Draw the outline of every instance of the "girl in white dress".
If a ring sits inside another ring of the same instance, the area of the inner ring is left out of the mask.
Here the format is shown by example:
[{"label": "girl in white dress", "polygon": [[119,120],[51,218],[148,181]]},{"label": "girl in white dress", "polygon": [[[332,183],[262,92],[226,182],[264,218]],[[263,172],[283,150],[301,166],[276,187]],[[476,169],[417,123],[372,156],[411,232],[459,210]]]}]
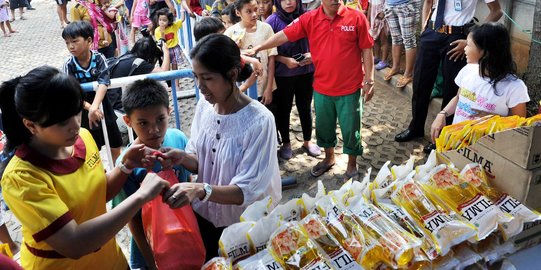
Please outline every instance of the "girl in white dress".
[{"label": "girl in white dress", "polygon": [[165,167],[172,165],[180,165],[198,175],[196,183],[181,183],[173,187],[164,194],[164,201],[174,208],[191,202],[196,214],[207,253],[207,260],[217,256],[218,242],[224,228],[239,221],[241,213],[252,203],[269,195],[276,204],[281,198],[281,182],[276,151],[277,147],[277,134],[273,115],[265,106],[241,93],[235,82],[244,80],[252,74],[250,66],[241,61],[240,52],[235,42],[227,36],[219,34],[212,34],[200,40],[190,54],[192,60],[194,76],[201,91],[201,98],[197,105],[191,129],[191,137],[185,152],[177,149],[162,149],[165,154],[159,159]]}]

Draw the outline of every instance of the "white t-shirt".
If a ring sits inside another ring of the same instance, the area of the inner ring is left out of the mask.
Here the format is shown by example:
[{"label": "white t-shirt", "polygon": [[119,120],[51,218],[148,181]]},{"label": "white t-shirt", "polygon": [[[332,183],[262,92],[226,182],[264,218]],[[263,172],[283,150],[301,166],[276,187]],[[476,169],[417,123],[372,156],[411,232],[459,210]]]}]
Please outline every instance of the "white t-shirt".
[{"label": "white t-shirt", "polygon": [[[468,23],[473,19],[475,12],[478,0],[446,0],[445,6],[444,17],[444,24],[447,25],[457,26],[461,26]],[[437,14],[437,2],[433,5],[435,9],[432,15],[431,20],[435,22]],[[456,1],[460,2],[461,10],[455,10],[455,3]],[[483,0],[487,4],[496,1],[494,0]]]},{"label": "white t-shirt", "polygon": [[[224,34],[236,42],[241,51],[251,49],[255,46],[262,44],[267,40],[274,35],[274,31],[270,25],[264,22],[258,20],[256,24],[256,31],[252,33],[248,33],[245,28],[242,27],[240,22],[232,26],[225,31]],[[258,97],[261,97],[266,88],[268,79],[268,62],[269,56],[274,56],[278,54],[276,47],[261,51],[254,57],[259,59],[263,67],[263,75],[257,77],[257,87]],[[274,79],[272,91],[276,90],[276,84]]]},{"label": "white t-shirt", "polygon": [[186,152],[196,154],[198,161],[198,177],[196,181],[221,186],[236,185],[242,190],[244,198],[243,205],[227,205],[195,200],[192,204],[194,211],[218,227],[228,226],[239,221],[240,216],[247,206],[270,195],[274,204],[281,201],[281,180],[276,152],[277,146],[277,133],[273,115],[261,102],[253,101],[237,112],[229,115],[221,115],[216,113],[213,106],[202,97],[197,104],[191,128],[191,137],[186,148]]},{"label": "white t-shirt", "polygon": [[458,74],[454,81],[459,87],[460,94],[454,117],[453,124],[472,119],[478,118],[475,110],[487,112],[491,114],[505,116],[509,115],[509,110],[521,103],[527,102],[530,100],[526,86],[523,81],[510,75],[505,79],[497,83],[497,96],[492,84],[489,83],[490,79],[479,76],[479,64],[467,64]]}]

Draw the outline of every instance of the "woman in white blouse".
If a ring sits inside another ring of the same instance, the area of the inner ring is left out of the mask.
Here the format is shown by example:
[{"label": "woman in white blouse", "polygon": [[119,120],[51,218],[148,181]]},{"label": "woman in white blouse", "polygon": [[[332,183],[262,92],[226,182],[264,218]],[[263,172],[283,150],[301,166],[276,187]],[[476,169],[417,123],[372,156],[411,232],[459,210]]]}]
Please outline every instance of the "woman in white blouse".
[{"label": "woman in white blouse", "polygon": [[164,163],[181,165],[190,171],[198,174],[197,183],[181,183],[173,187],[164,194],[164,201],[174,208],[191,203],[197,215],[200,228],[207,252],[207,260],[217,256],[219,238],[224,228],[239,221],[240,215],[248,205],[269,195],[277,203],[281,198],[281,184],[277,156],[277,135],[273,115],[265,106],[241,93],[237,87],[236,82],[245,80],[251,75],[252,69],[241,61],[239,49],[232,39],[224,35],[214,34],[203,38],[190,53],[193,63],[193,72],[202,96],[197,105],[191,129],[191,137],[185,152],[177,149],[168,150],[160,160]]}]

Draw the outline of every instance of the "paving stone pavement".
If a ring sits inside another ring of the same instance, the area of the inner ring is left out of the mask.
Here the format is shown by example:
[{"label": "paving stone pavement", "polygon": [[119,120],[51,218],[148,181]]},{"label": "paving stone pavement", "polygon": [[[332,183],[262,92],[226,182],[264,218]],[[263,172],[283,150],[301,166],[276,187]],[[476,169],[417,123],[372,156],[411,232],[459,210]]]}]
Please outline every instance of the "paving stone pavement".
[{"label": "paving stone pavement", "polygon": [[[425,139],[419,139],[406,143],[393,142],[395,134],[406,128],[410,119],[410,98],[408,94],[395,89],[385,82],[378,80],[375,86],[376,92],[372,101],[365,104],[361,131],[364,149],[363,156],[357,159],[360,175],[363,176],[369,167],[373,167],[372,178],[388,159],[394,164],[400,164],[406,161],[410,155],[414,155],[418,163],[422,162],[424,155],[421,148],[429,141]],[[22,21],[18,19],[11,25],[19,32],[8,38],[0,37],[0,82],[24,74],[33,68],[45,64],[60,68],[69,54],[61,37],[61,30],[56,13],[56,3],[51,0],[35,0],[31,2],[37,10],[25,12],[26,20]],[[301,148],[303,140],[297,111],[294,106],[291,118],[291,133],[293,153],[293,158],[287,161],[280,159],[280,170],[283,176],[292,176],[296,178],[298,183],[296,187],[283,191],[283,202],[296,197],[300,197],[304,192],[314,195],[318,179],[322,181],[328,190],[337,189],[345,180],[344,174],[347,162],[347,156],[342,154],[342,144],[339,127],[336,132],[339,137],[338,144],[336,148],[336,163],[334,167],[319,178],[315,178],[310,175],[310,168],[323,158],[323,154],[317,158],[310,157]],[[189,136],[191,123],[196,102],[194,98],[179,99],[179,110],[181,114],[181,129]],[[21,227],[14,216],[8,211],[5,218],[12,236],[17,242],[21,242]],[[129,231],[125,228],[118,234],[117,239],[124,252],[128,254],[128,248]],[[193,79],[182,79],[181,84],[183,90],[193,89]],[[174,118],[172,117],[170,126],[174,126]],[[315,143],[315,131],[312,135]]]}]

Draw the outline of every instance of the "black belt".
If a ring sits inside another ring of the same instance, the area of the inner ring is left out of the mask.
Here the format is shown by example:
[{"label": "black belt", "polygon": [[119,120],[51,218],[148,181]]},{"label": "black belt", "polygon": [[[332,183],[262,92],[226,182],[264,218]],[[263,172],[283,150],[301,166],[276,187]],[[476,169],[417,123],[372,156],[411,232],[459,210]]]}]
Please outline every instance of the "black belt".
[{"label": "black belt", "polygon": [[436,32],[446,34],[463,34],[465,35],[469,33],[469,32],[470,27],[474,24],[467,24],[462,26],[458,26],[444,25],[442,26],[438,29],[435,28],[435,22],[433,21],[429,21],[428,23],[428,27]]}]

